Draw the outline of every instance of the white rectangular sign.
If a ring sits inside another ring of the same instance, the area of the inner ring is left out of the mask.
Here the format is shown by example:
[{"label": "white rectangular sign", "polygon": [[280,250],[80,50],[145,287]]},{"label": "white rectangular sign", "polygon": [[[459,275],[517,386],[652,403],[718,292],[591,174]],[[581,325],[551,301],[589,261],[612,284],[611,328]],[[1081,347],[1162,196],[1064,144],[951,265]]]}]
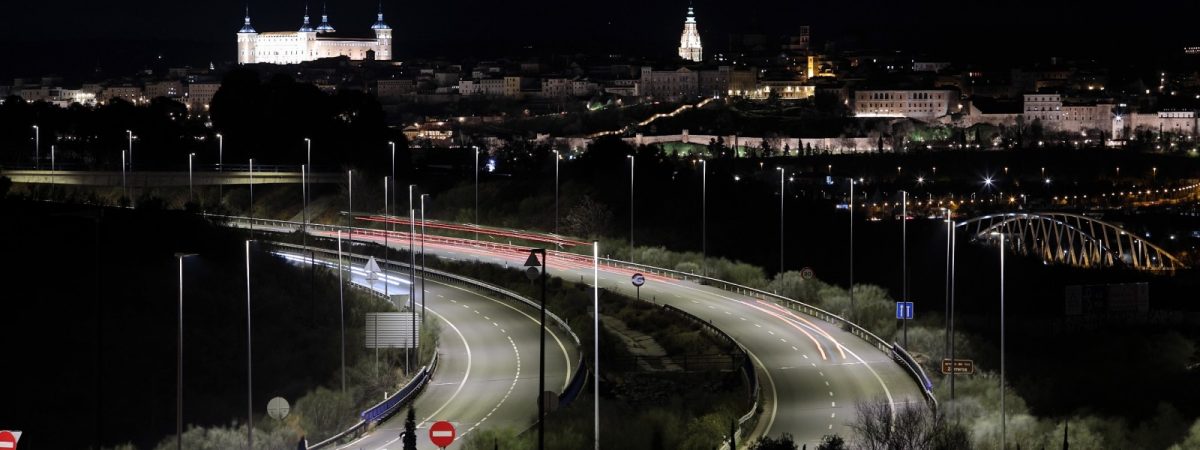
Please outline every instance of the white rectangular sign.
[{"label": "white rectangular sign", "polygon": [[366,314],[365,339],[366,348],[370,349],[379,348],[415,348],[414,335],[419,341],[420,329],[420,323],[419,316],[414,323],[414,313],[406,312],[387,312],[385,313],[370,313]]}]

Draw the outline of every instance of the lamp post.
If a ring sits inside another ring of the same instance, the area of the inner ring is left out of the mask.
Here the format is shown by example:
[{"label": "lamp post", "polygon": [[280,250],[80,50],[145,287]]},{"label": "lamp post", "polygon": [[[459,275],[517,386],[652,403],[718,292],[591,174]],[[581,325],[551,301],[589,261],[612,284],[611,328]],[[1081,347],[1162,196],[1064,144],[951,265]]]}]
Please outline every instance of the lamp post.
[{"label": "lamp post", "polygon": [[426,297],[425,288],[425,270],[426,266],[425,257],[425,251],[424,247],[426,235],[425,200],[430,194],[421,194],[419,197],[420,202],[421,220],[421,232],[420,245],[422,277],[421,284],[421,319],[422,325],[424,325]]},{"label": "lamp post", "polygon": [[193,172],[193,165],[195,153],[189,153],[188,156],[189,187],[189,202],[194,201]]},{"label": "lamp post", "polygon": [[[384,176],[384,216],[387,217],[389,212],[388,207],[389,176]],[[389,235],[386,229],[386,223],[385,221],[384,238],[384,260],[388,260],[389,242]],[[383,268],[384,274],[384,279],[385,297],[387,297],[389,302],[391,302],[386,271],[387,264],[384,264]]]},{"label": "lamp post", "polygon": [[634,188],[635,166],[635,155],[626,155],[630,163],[630,187],[629,191],[630,197],[630,220],[629,243],[629,251],[630,261],[633,262],[634,238],[633,230],[634,216]]},{"label": "lamp post", "polygon": [[128,194],[126,176],[126,151],[122,149],[121,156],[122,182],[123,197],[128,198]]},{"label": "lamp post", "polygon": [[308,207],[308,200],[307,171],[311,170],[311,138],[304,138],[306,145],[306,164],[301,166],[302,182],[302,209],[303,231],[303,237],[306,246],[308,221],[307,211]]},{"label": "lamp post", "polygon": [[[949,228],[950,253],[949,266],[949,278],[950,282],[949,289],[949,349],[950,357],[953,361],[956,355],[955,350],[955,324],[956,280],[957,224],[955,224],[949,209],[947,209]],[[955,386],[956,374],[951,371],[950,378],[950,387],[951,401],[953,404],[955,397]],[[957,411],[955,411],[955,417],[957,422],[958,416]]]},{"label": "lamp post", "polygon": [[353,246],[353,229],[352,225],[353,205],[352,170],[347,170],[348,182],[348,198],[347,221],[349,248],[347,257],[349,266],[352,267],[352,258],[353,254],[352,250]]},{"label": "lamp post", "polygon": [[34,160],[35,164],[35,169],[40,169],[40,127],[37,125],[33,125],[32,127],[35,133],[35,156]]},{"label": "lamp post", "polygon": [[599,401],[600,403],[599,390],[599,384],[600,380],[599,371],[599,331],[600,327],[599,320],[598,287],[598,241],[593,241],[593,274],[594,278],[593,287],[593,306],[594,334],[593,338],[594,348],[593,384],[594,388],[594,436],[595,450],[599,450],[600,446]]},{"label": "lamp post", "polygon": [[[391,212],[396,212],[395,202],[396,200],[395,184],[397,179],[396,177],[395,154],[396,150],[394,141],[389,141],[391,152],[390,151],[391,159],[391,184],[384,189],[391,191]],[[395,231],[395,224],[391,223],[392,231]]]},{"label": "lamp post", "polygon": [[254,212],[254,190],[253,165],[254,159],[250,157],[248,166],[249,172],[249,214],[251,219],[250,226],[251,238],[254,234],[253,222]]},{"label": "lamp post", "polygon": [[555,200],[555,212],[554,231],[555,235],[559,235],[559,164],[561,156],[558,150],[554,150],[553,152],[555,156],[555,184],[554,188]]},{"label": "lamp post", "polygon": [[854,301],[853,280],[854,276],[854,217],[853,213],[854,205],[854,179],[849,177],[850,193],[850,199],[848,203],[849,219],[849,281],[848,290],[850,305],[851,315],[853,315],[855,302]]},{"label": "lamp post", "polygon": [[478,146],[473,146],[475,154],[475,166],[474,170],[475,180],[475,221],[474,225],[476,229],[475,240],[478,240],[479,214],[479,150]]},{"label": "lamp post", "polygon": [[245,247],[246,290],[246,306],[247,370],[247,399],[248,449],[253,449],[253,435],[252,390],[252,342],[251,325],[252,321],[251,316],[251,283],[250,260],[250,245],[253,240],[245,240]]},{"label": "lamp post", "polygon": [[133,162],[132,151],[132,130],[126,130],[128,139],[128,147],[127,149],[129,153],[129,169],[131,173],[134,168]]},{"label": "lamp post", "polygon": [[[544,449],[544,432],[545,406],[543,397],[545,390],[545,328],[546,306],[546,271],[548,263],[546,249],[531,249],[526,271],[527,276],[532,282],[540,277],[541,283],[540,328],[539,361],[539,382],[537,398],[538,408],[538,450]],[[540,261],[536,258],[538,254],[542,255]],[[541,266],[540,272],[535,266]]]},{"label": "lamp post", "polygon": [[344,291],[345,285],[343,279],[344,267],[343,269],[342,246],[342,231],[338,229],[337,234],[338,266],[339,292],[339,312],[341,328],[340,334],[341,340],[340,349],[341,347],[341,382],[343,395],[346,390],[345,348],[345,330],[344,307]]},{"label": "lamp post", "polygon": [[1006,352],[1005,313],[1005,241],[1004,234],[1000,233],[995,233],[999,239],[999,256],[1000,266],[999,270],[1000,280],[1000,285],[999,289],[1000,297],[1000,315],[1001,349],[1000,400],[1001,414],[1001,448],[1006,448],[1006,419],[1005,396],[1005,378],[1006,374],[1005,357]]},{"label": "lamp post", "polygon": [[[902,286],[902,301],[908,302],[908,284],[907,261],[907,234],[906,230],[907,224],[907,191],[901,191],[902,195]],[[907,325],[908,319],[903,320],[903,331],[904,347],[908,349],[907,338]]]},{"label": "lamp post", "polygon": [[706,160],[701,158],[702,176],[702,260],[701,264],[702,268],[702,275],[707,277],[707,209],[707,191],[707,173]]},{"label": "lamp post", "polygon": [[[223,136],[220,132],[215,135],[218,139],[218,163],[217,167],[219,172],[223,173]],[[223,179],[222,182],[218,184],[219,191],[220,203],[223,204]]]},{"label": "lamp post", "polygon": [[[412,330],[411,334],[414,350],[416,350],[419,359],[419,345],[417,344],[416,323],[416,291],[417,286],[415,277],[416,275],[416,263],[414,239],[415,229],[415,211],[413,199],[415,184],[409,184],[409,205],[408,203],[410,230],[409,236],[410,270],[410,297],[409,302],[410,306]],[[407,369],[411,372],[411,364]]]},{"label": "lamp post", "polygon": [[184,259],[193,256],[197,254],[179,253],[175,253],[178,263],[178,324],[177,357],[177,403],[176,407],[177,443],[177,448],[182,450],[182,428],[183,380],[183,275]]},{"label": "lamp post", "polygon": [[779,271],[781,274],[784,270],[784,200],[786,184],[785,183],[785,169],[781,167],[777,167],[780,177],[780,194],[779,201],[780,208],[779,210],[780,214],[779,218],[780,228],[779,241],[780,263]]},{"label": "lamp post", "polygon": [[55,146],[53,143],[50,147],[51,163],[51,174],[52,184],[56,183]]}]

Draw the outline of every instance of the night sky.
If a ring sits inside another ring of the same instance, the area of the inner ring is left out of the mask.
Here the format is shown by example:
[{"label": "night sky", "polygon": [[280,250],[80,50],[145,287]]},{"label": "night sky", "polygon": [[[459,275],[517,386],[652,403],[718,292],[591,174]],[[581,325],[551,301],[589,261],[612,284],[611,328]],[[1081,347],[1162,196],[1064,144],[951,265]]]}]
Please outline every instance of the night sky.
[{"label": "night sky", "polygon": [[[1110,8],[1099,2],[1034,1],[860,0],[813,2],[774,0],[715,1],[699,0],[694,3],[706,50],[723,46],[731,32],[793,33],[798,25],[812,25],[814,42],[836,39],[848,46],[907,48],[966,58],[987,58],[987,53],[1053,55],[1139,51],[1164,52],[1200,43],[1200,29],[1193,25],[1200,12],[1200,2],[1172,0]],[[385,20],[395,29],[396,56],[489,56],[527,52],[570,51],[639,53],[649,56],[670,54],[677,45],[687,1],[612,0],[604,2],[580,2],[563,0],[398,2],[384,1]],[[138,52],[156,52],[184,63],[197,64],[234,58],[234,34],[241,24],[244,2],[235,0],[178,1],[148,0],[48,0],[26,3],[6,12],[5,26],[0,28],[0,57],[21,59],[27,71],[86,58],[103,66],[103,58]],[[255,0],[249,4],[254,25],[259,32],[297,30],[306,4],[301,0]],[[328,3],[333,25],[344,33],[366,35],[378,4],[371,0],[337,0]],[[319,21],[321,2],[310,2],[314,25]],[[120,48],[96,49],[116,42]]]}]

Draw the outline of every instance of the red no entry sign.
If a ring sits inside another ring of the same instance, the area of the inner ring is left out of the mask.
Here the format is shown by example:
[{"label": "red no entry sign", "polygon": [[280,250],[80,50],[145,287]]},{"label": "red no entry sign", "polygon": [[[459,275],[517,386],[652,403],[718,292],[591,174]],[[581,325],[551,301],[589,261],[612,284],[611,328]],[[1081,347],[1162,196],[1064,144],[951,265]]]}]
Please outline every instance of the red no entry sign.
[{"label": "red no entry sign", "polygon": [[16,448],[17,439],[15,435],[8,431],[0,431],[0,449],[11,450],[15,450]]},{"label": "red no entry sign", "polygon": [[442,421],[437,421],[430,428],[429,434],[431,442],[436,446],[440,448],[444,448],[450,445],[454,440],[456,436],[456,430],[450,422]]}]

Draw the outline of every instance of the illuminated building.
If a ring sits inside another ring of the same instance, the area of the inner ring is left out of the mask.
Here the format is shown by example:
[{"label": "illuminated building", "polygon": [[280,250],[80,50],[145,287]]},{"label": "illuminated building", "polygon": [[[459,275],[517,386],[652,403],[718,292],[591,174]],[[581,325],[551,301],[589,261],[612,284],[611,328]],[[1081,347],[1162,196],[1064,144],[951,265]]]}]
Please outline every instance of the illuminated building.
[{"label": "illuminated building", "polygon": [[678,52],[680,57],[685,60],[699,62],[703,61],[701,42],[693,9],[690,5],[685,21]]},{"label": "illuminated building", "polygon": [[322,21],[315,29],[311,27],[306,7],[302,25],[299,30],[286,32],[258,32],[252,27],[248,9],[244,21],[244,25],[237,33],[239,64],[267,63],[272,64],[292,64],[324,58],[345,56],[353,60],[392,60],[392,30],[383,20],[381,5],[376,22],[371,28],[375,38],[353,38],[322,36],[331,34],[335,31],[323,10]]}]

